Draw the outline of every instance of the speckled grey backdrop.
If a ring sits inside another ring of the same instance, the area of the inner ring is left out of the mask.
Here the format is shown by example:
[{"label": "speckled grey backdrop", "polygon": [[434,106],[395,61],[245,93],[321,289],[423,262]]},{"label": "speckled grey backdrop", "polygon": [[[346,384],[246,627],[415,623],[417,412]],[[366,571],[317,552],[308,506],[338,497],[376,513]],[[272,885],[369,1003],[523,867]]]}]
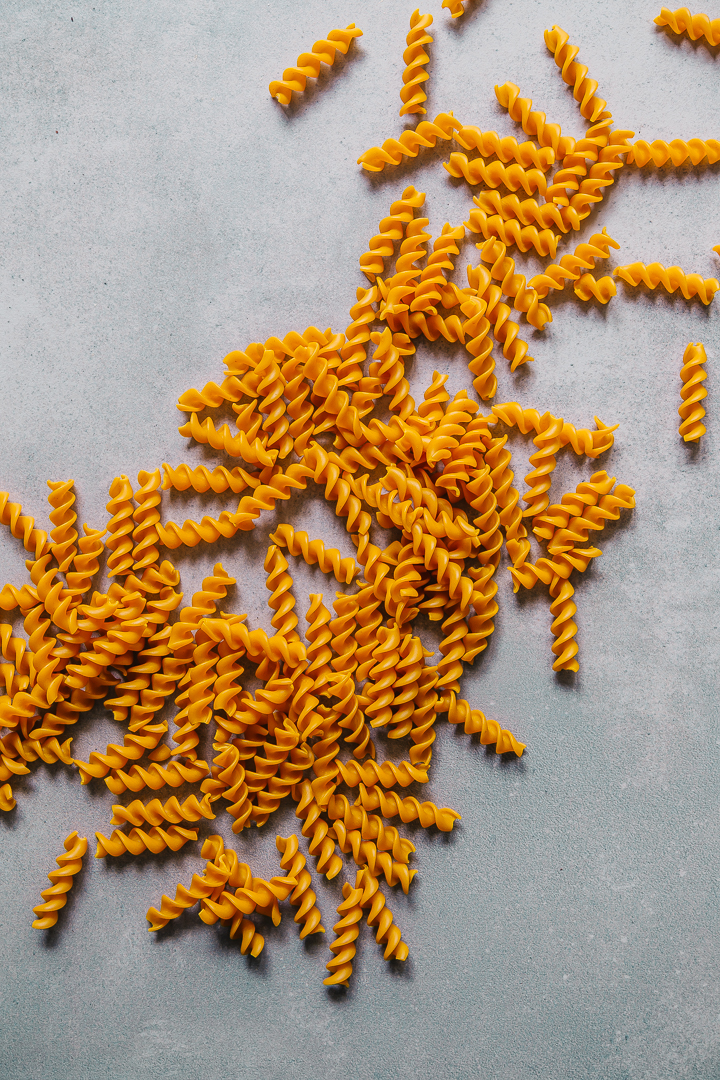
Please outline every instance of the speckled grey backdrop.
[{"label": "speckled grey backdrop", "polygon": [[[249,963],[223,935],[188,916],[162,937],[146,933],[145,909],[202,865],[197,853],[87,862],[57,929],[45,935],[30,929],[31,912],[68,831],[108,830],[112,798],[101,782],[85,788],[64,768],[34,770],[17,788],[18,808],[1,822],[0,1076],[9,1080],[132,1080],[136,1078],[321,1077],[530,1080],[714,1078],[720,1075],[718,728],[718,309],[622,286],[608,307],[556,301],[552,326],[531,336],[536,363],[511,376],[500,359],[498,400],[516,399],[586,425],[594,414],[621,424],[613,451],[598,463],[637,489],[638,509],[602,537],[603,556],[577,589],[581,673],[574,677],[552,675],[547,596],[516,599],[503,572],[496,634],[464,684],[465,694],[530,744],[522,761],[505,762],[444,727],[438,739],[429,794],[464,815],[452,836],[416,834],[418,875],[410,897],[392,901],[412,954],[402,971],[391,970],[366,932],[350,992],[337,998],[323,988],[326,941],[300,943],[291,919],[269,934],[262,960]],[[178,393],[217,377],[229,349],[312,324],[343,329],[360,275],[356,261],[391,201],[409,181],[427,191],[432,231],[467,218],[470,191],[443,171],[444,150],[373,179],[354,164],[360,152],[403,129],[397,114],[403,41],[414,0],[313,0],[269,3],[150,0],[6,0],[0,11],[1,486],[44,521],[47,478],[75,478],[81,519],[100,524],[113,475],[209,457],[176,434]],[[556,21],[570,33],[619,122],[644,137],[718,136],[718,51],[654,28],[657,0],[473,0],[457,23],[435,1],[429,110],[453,109],[463,121],[509,134],[518,131],[494,102],[493,84],[510,79],[572,135],[583,131],[575,105],[543,44],[542,31]],[[720,266],[710,247],[720,241],[719,166],[625,172],[582,236],[605,224],[622,245],[619,261],[656,260],[712,276]],[[240,581],[229,605],[267,626],[262,553],[270,523],[263,520],[256,536],[178,556],[187,595],[218,556]],[[351,54],[286,112],[269,98],[266,84],[319,36],[354,19],[366,32]],[[696,450],[677,438],[680,359],[689,340],[705,340],[709,361],[708,434]],[[420,392],[436,367],[449,371],[451,390],[470,385],[463,352],[424,344],[413,366],[413,389]],[[320,500],[293,503],[287,518],[352,549]],[[258,872],[275,873],[274,823],[239,842]],[[78,757],[116,737],[119,728],[103,715],[75,729]],[[6,532],[0,539],[0,581],[21,579],[24,553]],[[163,508],[174,519],[230,504],[176,495]],[[558,494],[594,469],[567,459],[558,468]],[[298,593],[323,588],[330,601],[335,583],[298,569]],[[337,900],[337,883],[319,889],[327,927]],[[522,476],[529,449],[521,437],[513,443]],[[477,254],[469,241],[459,266]]]}]

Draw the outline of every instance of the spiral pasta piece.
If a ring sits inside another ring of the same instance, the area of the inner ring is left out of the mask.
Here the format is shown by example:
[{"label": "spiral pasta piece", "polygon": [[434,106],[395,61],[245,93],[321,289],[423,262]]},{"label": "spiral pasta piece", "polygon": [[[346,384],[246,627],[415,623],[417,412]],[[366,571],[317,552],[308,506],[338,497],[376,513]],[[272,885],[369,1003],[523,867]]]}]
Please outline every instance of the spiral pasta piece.
[{"label": "spiral pasta piece", "polygon": [[596,81],[587,78],[588,68],[574,60],[579,51],[578,47],[569,45],[569,35],[558,26],[553,26],[552,30],[546,31],[544,36],[547,48],[554,54],[555,63],[561,71],[563,81],[573,88],[573,96],[579,104],[581,115],[594,124],[600,121],[610,121],[612,114],[606,110],[606,102],[595,95],[598,85]]},{"label": "spiral pasta piece", "polygon": [[403,75],[403,86],[400,92],[402,105],[399,111],[400,116],[411,114],[425,114],[426,110],[421,104],[428,99],[421,85],[430,78],[425,68],[431,59],[425,49],[435,39],[426,31],[433,21],[431,14],[420,15],[419,8],[410,17],[410,30],[406,38],[406,48],[403,54],[403,61],[406,65]]},{"label": "spiral pasta piece", "polygon": [[270,95],[284,105],[289,105],[292,99],[292,91],[302,93],[305,89],[308,78],[318,78],[322,63],[332,66],[335,61],[337,52],[347,54],[353,39],[362,35],[362,31],[351,22],[344,30],[334,29],[329,32],[327,38],[314,43],[310,52],[301,53],[297,60],[297,66],[284,70],[282,80],[273,80],[269,85]]},{"label": "spiral pasta piece", "polygon": [[688,8],[684,7],[673,11],[667,8],[663,7],[659,16],[654,19],[655,24],[662,26],[667,26],[676,34],[687,33],[690,39],[694,41],[704,37],[711,46],[716,46],[720,44],[720,18],[711,19],[705,14],[691,14]]},{"label": "spiral pasta piece", "polygon": [[134,572],[138,572],[159,561],[159,552],[156,546],[158,539],[157,526],[160,520],[159,506],[161,501],[161,496],[158,490],[161,485],[161,476],[159,468],[151,472],[142,470],[138,475],[139,488],[133,497],[139,505],[133,512],[133,519],[136,523],[132,536],[134,543],[132,554]]},{"label": "spiral pasta piece", "polygon": [[74,527],[77,517],[72,508],[75,502],[75,496],[72,489],[74,481],[70,480],[65,482],[59,481],[48,481],[47,483],[51,490],[48,500],[53,509],[49,516],[51,521],[55,527],[51,532],[51,551],[58,564],[59,571],[64,573],[70,566],[77,552],[76,542],[78,535]]},{"label": "spiral pasta piece", "polygon": [[4,812],[8,812],[15,808],[17,804],[12,792],[9,782],[4,784],[0,785],[0,809]]},{"label": "spiral pasta piece", "polygon": [[222,891],[228,880],[230,868],[226,865],[217,865],[212,861],[207,864],[203,875],[194,874],[189,888],[178,884],[174,900],[163,894],[160,909],[150,907],[146,916],[151,925],[148,927],[149,933],[162,928],[198,902]]},{"label": "spiral pasta piece", "polygon": [[[533,247],[538,255],[554,257],[558,241],[558,235],[548,228],[538,230],[535,224],[522,225],[514,218],[505,219],[501,214],[489,214],[482,210],[471,210],[468,221],[464,223],[472,232],[481,233],[486,240],[494,238],[499,240],[508,247],[515,245],[524,253]],[[537,218],[542,221],[541,209],[534,199],[524,200],[537,208]]]},{"label": "spiral pasta piece", "polygon": [[680,374],[682,383],[681,393],[682,403],[678,410],[681,420],[679,431],[685,442],[696,442],[707,430],[701,421],[706,412],[700,403],[708,394],[702,383],[708,377],[703,367],[706,362],[706,354],[703,343],[689,343],[684,353],[682,370]]},{"label": "spiral pasta piece", "polygon": [[41,530],[35,529],[33,518],[22,514],[22,505],[9,501],[9,493],[0,491],[0,522],[10,529],[12,535],[23,542],[24,548],[38,559],[49,551],[49,546],[47,534]]},{"label": "spiral pasta piece", "polygon": [[590,274],[583,274],[574,287],[575,294],[580,300],[588,301],[592,298],[603,304],[607,304],[611,298],[615,296],[617,291],[612,277],[607,276],[597,279]]},{"label": "spiral pasta piece", "polygon": [[317,897],[311,886],[311,876],[305,865],[305,859],[298,849],[298,837],[292,833],[287,839],[277,835],[276,846],[282,856],[280,864],[287,877],[297,879],[297,884],[289,897],[290,903],[299,908],[293,920],[302,925],[300,936],[302,940],[314,933],[324,933],[325,930],[321,923],[321,913],[316,904]]},{"label": "spiral pasta piece", "polygon": [[85,535],[79,538],[78,542],[79,552],[74,555],[72,564],[74,569],[66,571],[66,581],[70,592],[83,595],[89,590],[94,576],[98,573],[100,566],[100,558],[106,548],[101,538],[105,535],[106,530],[93,529],[84,523],[83,528]]},{"label": "spiral pasta piece", "polygon": [[677,168],[689,160],[694,167],[706,159],[710,165],[720,160],[720,141],[713,139],[704,141],[695,137],[686,141],[678,138],[668,142],[658,139],[649,144],[646,140],[638,140],[632,144],[626,160],[628,165],[632,163],[641,168],[649,164],[660,167],[669,163]]},{"label": "spiral pasta piece", "polygon": [[377,927],[376,941],[384,946],[384,960],[394,960],[405,961],[409,954],[408,945],[401,940],[401,932],[386,904],[386,899],[380,890],[378,880],[368,868],[359,872],[356,879],[356,886],[362,888],[362,896],[359,902],[362,909],[367,911],[367,925],[372,928]]},{"label": "spiral pasta piece", "polygon": [[106,545],[110,552],[107,562],[109,576],[127,575],[133,567],[132,551],[133,547],[131,536],[133,531],[133,492],[131,484],[127,476],[123,475],[114,479],[109,490],[110,500],[106,507],[111,516],[107,528],[109,535]]},{"label": "spiral pasta piece", "polygon": [[577,657],[578,648],[575,636],[578,627],[572,618],[578,609],[572,599],[575,590],[568,580],[559,579],[550,585],[550,595],[554,598],[549,608],[554,618],[551,629],[556,638],[552,646],[552,651],[556,658],[552,666],[554,671],[566,670],[579,671],[579,664]]},{"label": "spiral pasta piece", "polygon": [[543,171],[538,168],[525,168],[520,164],[503,165],[500,161],[488,163],[481,157],[469,161],[465,154],[456,152],[451,154],[450,159],[445,165],[447,171],[456,178],[464,178],[469,185],[473,186],[481,183],[490,188],[504,186],[509,190],[515,192],[521,189],[529,196],[537,192],[544,196],[547,189],[547,182]]},{"label": "spiral pasta piece", "polygon": [[547,306],[539,302],[539,295],[531,284],[526,286],[524,275],[515,274],[515,264],[513,259],[508,256],[506,246],[499,241],[491,239],[479,246],[482,262],[491,263],[491,277],[499,281],[504,295],[513,299],[514,309],[524,313],[529,323],[537,329],[542,330],[546,323],[552,320],[552,316]]},{"label": "spiral pasta piece", "polygon": [[[359,263],[361,268],[371,283],[375,281],[376,276],[384,271],[385,260],[394,254],[396,241],[404,239],[406,225],[413,220],[414,211],[423,205],[425,200],[425,193],[418,193],[412,185],[404,189],[401,199],[391,204],[389,216],[380,221],[378,234],[370,239],[368,251],[360,256]],[[351,336],[347,333],[348,341]]]},{"label": "spiral pasta piece", "polygon": [[443,0],[442,7],[443,9],[447,8],[450,12],[451,16],[453,19],[461,17],[464,13],[464,6],[465,0]]},{"label": "spiral pasta piece", "polygon": [[[619,248],[619,244],[608,235],[605,228],[601,232],[591,236],[590,241],[577,246],[574,252],[564,255],[557,265],[551,264],[540,274],[532,278],[529,283],[537,292],[540,297],[546,297],[551,290],[562,290],[568,281],[576,282],[575,291],[579,295],[588,290],[594,295],[594,291],[585,280],[594,281],[589,274],[582,275],[582,270],[595,270],[595,259],[608,259],[610,248]],[[580,286],[581,274],[584,284]],[[614,291],[607,296],[615,295]],[[590,296],[582,296],[584,300]]]},{"label": "spiral pasta piece", "polygon": [[136,855],[146,850],[157,853],[168,848],[176,852],[189,841],[197,839],[197,831],[171,825],[168,830],[157,827],[152,828],[147,832],[134,827],[127,835],[116,828],[109,839],[99,832],[95,834],[98,840],[95,858],[103,858],[108,855],[117,857],[126,853]]},{"label": "spiral pasta piece", "polygon": [[653,291],[659,284],[672,294],[679,289],[686,300],[698,296],[706,306],[711,303],[715,293],[720,289],[720,283],[716,278],[704,279],[698,274],[687,274],[678,266],[665,267],[659,263],[644,264],[640,261],[627,266],[615,268],[614,274],[632,286],[644,284]]},{"label": "spiral pasta piece", "polygon": [[332,573],[340,584],[350,584],[359,570],[353,558],[342,558],[339,551],[334,548],[326,548],[320,539],[310,540],[306,532],[294,530],[289,524],[281,524],[270,537],[275,544],[288,550],[293,556],[301,556],[308,565],[319,565],[323,573]]},{"label": "spiral pasta piece", "polygon": [[399,765],[389,761],[378,763],[372,759],[364,762],[350,761],[346,764],[338,761],[338,768],[344,782],[350,787],[356,787],[360,784],[364,784],[369,787],[379,783],[386,789],[398,784],[402,787],[406,787],[414,782],[427,783],[427,769],[409,762],[401,762]]},{"label": "spiral pasta piece", "polygon": [[512,83],[508,82],[500,86],[495,86],[495,94],[500,105],[507,110],[512,119],[521,124],[523,130],[542,147],[551,147],[557,160],[563,158],[575,147],[575,139],[562,135],[560,125],[547,123],[545,113],[532,110],[532,100],[528,98],[521,98],[519,87]]},{"label": "spiral pasta piece", "polygon": [[348,881],[342,887],[343,899],[336,909],[341,918],[333,927],[336,937],[329,947],[334,957],[325,965],[331,974],[323,980],[326,986],[340,985],[349,986],[349,981],[353,968],[352,961],[356,953],[355,943],[359,933],[358,925],[363,917],[363,910],[360,904],[363,894],[362,888],[352,887]]},{"label": "spiral pasta piece", "polygon": [[76,831],[68,835],[64,843],[65,852],[56,858],[59,869],[49,872],[48,877],[52,885],[41,893],[44,903],[32,908],[36,917],[32,924],[33,928],[47,929],[57,924],[58,912],[67,904],[67,894],[73,886],[75,878],[82,868],[82,860],[87,850],[87,838],[81,838]]},{"label": "spiral pasta piece", "polygon": [[174,468],[167,464],[163,465],[164,474],[162,486],[163,490],[174,489],[180,491],[191,489],[200,493],[204,493],[210,490],[217,494],[230,490],[237,495],[249,487],[256,487],[260,481],[237,465],[231,471],[221,465],[211,470],[203,466],[191,467],[183,464]]},{"label": "spiral pasta piece", "polygon": [[201,818],[212,821],[215,817],[210,806],[210,798],[207,794],[200,802],[195,795],[191,794],[181,804],[174,795],[163,804],[159,799],[154,799],[146,804],[136,799],[127,806],[116,804],[112,806],[113,815],[111,821],[114,825],[130,824],[138,827],[144,824],[159,826],[164,822],[179,824],[183,822],[198,822]]},{"label": "spiral pasta piece", "polygon": [[179,787],[184,783],[193,783],[203,779],[209,771],[206,761],[195,760],[187,764],[171,761],[166,768],[153,761],[147,770],[135,763],[130,770],[114,769],[110,776],[106,776],[104,782],[113,794],[119,795],[128,790],[138,792],[147,786],[156,791],[166,786]]},{"label": "spiral pasta piece", "polygon": [[512,752],[519,758],[527,746],[519,742],[508,729],[502,729],[496,721],[487,718],[481,710],[471,708],[467,701],[457,698],[454,692],[451,692],[447,718],[450,724],[463,724],[465,734],[479,734],[481,745],[495,745],[497,755]]},{"label": "spiral pasta piece", "polygon": [[385,168],[386,164],[399,165],[404,157],[417,157],[421,149],[434,147],[439,139],[447,141],[453,138],[453,132],[462,127],[452,113],[440,113],[431,121],[420,121],[416,128],[403,132],[399,139],[390,138],[384,141],[381,147],[374,147],[368,150],[357,161],[368,171],[379,172]]}]

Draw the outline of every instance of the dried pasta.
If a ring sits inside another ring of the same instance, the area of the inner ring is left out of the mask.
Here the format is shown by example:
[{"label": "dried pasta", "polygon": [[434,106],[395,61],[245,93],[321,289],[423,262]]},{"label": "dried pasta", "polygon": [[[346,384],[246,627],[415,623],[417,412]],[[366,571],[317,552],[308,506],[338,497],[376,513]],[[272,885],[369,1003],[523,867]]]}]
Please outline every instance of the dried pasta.
[{"label": "dried pasta", "polygon": [[430,14],[421,15],[417,8],[410,18],[410,30],[406,39],[406,48],[403,54],[403,60],[406,66],[403,75],[403,86],[400,92],[402,104],[399,112],[400,116],[411,114],[425,114],[426,110],[421,103],[428,99],[421,85],[430,78],[425,68],[430,58],[425,48],[435,40],[427,31],[433,20]]},{"label": "dried pasta", "polygon": [[297,60],[297,66],[284,70],[282,80],[273,80],[269,86],[269,93],[283,105],[290,105],[293,91],[301,94],[305,89],[308,78],[318,78],[322,63],[332,66],[335,62],[337,52],[346,55],[354,38],[362,36],[362,31],[351,22],[344,30],[332,29],[326,38],[315,42],[310,52],[301,53]]},{"label": "dried pasta", "polygon": [[79,837],[77,832],[71,832],[64,842],[65,852],[56,858],[59,869],[49,872],[48,877],[52,885],[41,893],[44,902],[33,908],[36,918],[31,925],[37,929],[48,929],[57,923],[58,913],[67,903],[67,895],[74,883],[75,877],[81,870],[83,857],[87,850],[87,839]]},{"label": "dried pasta", "polygon": [[678,410],[681,420],[679,431],[685,442],[696,442],[707,431],[701,420],[705,414],[705,409],[700,403],[707,395],[707,391],[702,384],[707,377],[703,366],[706,362],[706,355],[704,347],[701,343],[689,343],[683,356],[683,365],[680,373],[682,384],[681,393],[682,403]]},{"label": "dried pasta", "polygon": [[614,274],[632,286],[643,284],[653,290],[661,284],[670,294],[679,290],[686,300],[697,296],[706,306],[711,303],[715,294],[720,288],[720,282],[714,278],[704,279],[698,274],[693,273],[687,274],[678,266],[672,266],[666,269],[661,263],[644,264],[640,261],[629,265],[616,268]]},{"label": "dried pasta", "polygon": [[680,8],[674,11],[667,8],[661,8],[661,14],[653,20],[659,26],[667,26],[676,34],[687,33],[691,40],[695,41],[704,37],[711,46],[716,46],[720,44],[720,18],[711,19],[705,14],[692,15],[688,8]]}]

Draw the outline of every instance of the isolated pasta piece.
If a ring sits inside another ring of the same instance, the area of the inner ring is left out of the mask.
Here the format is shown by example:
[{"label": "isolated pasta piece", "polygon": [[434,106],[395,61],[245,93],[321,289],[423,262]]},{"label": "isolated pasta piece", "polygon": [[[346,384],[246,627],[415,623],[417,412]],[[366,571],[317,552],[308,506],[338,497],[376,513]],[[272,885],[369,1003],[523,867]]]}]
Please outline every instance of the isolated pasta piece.
[{"label": "isolated pasta piece", "polygon": [[297,66],[284,70],[282,80],[273,80],[269,86],[269,93],[283,105],[290,105],[293,91],[300,93],[304,91],[308,78],[317,78],[321,70],[321,63],[333,66],[337,52],[347,54],[353,39],[362,35],[362,31],[351,22],[344,30],[336,29],[330,31],[327,38],[314,43],[310,52],[301,53],[297,60]]},{"label": "isolated pasta piece", "polygon": [[56,858],[59,869],[49,872],[48,877],[52,885],[41,893],[44,902],[33,909],[36,917],[31,926],[38,929],[48,929],[57,923],[58,913],[67,903],[67,894],[73,886],[75,878],[82,868],[82,860],[87,848],[87,838],[80,838],[77,832],[71,832],[64,842],[65,852]]},{"label": "isolated pasta piece", "polygon": [[711,19],[705,14],[692,15],[687,7],[680,8],[674,11],[663,7],[660,15],[654,19],[655,24],[662,26],[667,26],[676,34],[687,33],[691,40],[695,41],[704,37],[711,46],[716,46],[720,44],[720,18]]},{"label": "isolated pasta piece", "polygon": [[707,395],[707,390],[702,384],[707,377],[703,366],[706,362],[706,354],[703,343],[689,343],[683,357],[683,365],[680,373],[682,384],[681,393],[682,403],[678,410],[681,420],[679,431],[685,442],[696,442],[707,431],[701,419],[705,416],[705,409],[700,403]]},{"label": "isolated pasta piece", "polygon": [[716,278],[704,279],[698,274],[693,273],[687,274],[678,266],[665,267],[659,263],[644,264],[640,261],[627,266],[615,268],[614,274],[629,284],[635,286],[642,284],[653,290],[660,284],[671,294],[679,290],[685,299],[691,299],[697,296],[706,306],[711,303],[715,294],[720,288],[720,283]]},{"label": "isolated pasta piece", "polygon": [[406,48],[403,54],[403,60],[406,66],[403,75],[403,86],[400,92],[402,104],[399,115],[416,114],[425,114],[426,110],[421,103],[428,99],[421,85],[430,78],[425,68],[430,59],[425,47],[435,40],[427,31],[433,20],[430,14],[421,15],[417,8],[410,18],[410,30],[406,39]]}]

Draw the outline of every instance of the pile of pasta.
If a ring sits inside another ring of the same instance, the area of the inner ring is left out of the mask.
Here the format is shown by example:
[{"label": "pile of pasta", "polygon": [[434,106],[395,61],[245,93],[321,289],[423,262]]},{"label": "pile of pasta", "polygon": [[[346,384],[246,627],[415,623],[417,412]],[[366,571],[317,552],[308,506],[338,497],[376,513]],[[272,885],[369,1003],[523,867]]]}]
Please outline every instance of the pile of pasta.
[{"label": "pile of pasta", "polygon": [[[389,141],[360,158],[366,168],[379,170],[453,138],[464,152],[453,152],[446,166],[451,175],[481,188],[465,226],[446,223],[433,239],[423,214],[425,195],[409,185],[391,205],[359,261],[368,283],[358,289],[345,332],[310,327],[230,352],[221,381],[182,393],[180,435],[224,455],[216,468],[183,464],[141,471],[136,486],[124,474],[111,481],[105,527],[77,530],[73,481],[49,481],[51,532],[42,531],[20,506],[0,494],[0,520],[26,548],[29,581],[0,590],[0,607],[24,627],[16,634],[11,621],[0,625],[0,808],[14,808],[13,782],[39,761],[75,769],[81,784],[103,783],[116,799],[107,833],[97,833],[96,858],[176,850],[197,842],[201,826],[227,813],[233,834],[264,825],[292,804],[298,832],[276,837],[278,875],[257,877],[217,833],[200,843],[205,867],[146,912],[151,932],[196,906],[205,924],[221,923],[256,958],[265,946],[259,916],[277,924],[294,907],[301,937],[325,932],[301,837],[316,872],[340,888],[326,985],[349,985],[361,921],[372,927],[386,960],[404,961],[409,953],[386,899],[386,889],[410,891],[415,846],[401,826],[451,831],[460,813],[416,797],[429,781],[438,722],[459,726],[498,754],[521,756],[526,747],[507,729],[461,696],[461,680],[495,631],[497,573],[505,557],[515,591],[542,584],[549,591],[553,664],[556,673],[579,670],[574,584],[602,553],[593,543],[606,524],[634,507],[634,491],[601,469],[551,502],[552,473],[563,452],[595,461],[611,449],[616,428],[595,417],[593,429],[512,401],[481,406],[465,389],[451,396],[437,371],[419,402],[410,393],[409,367],[419,342],[442,338],[464,350],[479,402],[493,402],[497,389],[494,342],[512,372],[530,360],[514,311],[540,332],[553,316],[546,301],[570,284],[580,301],[607,303],[616,294],[612,276],[595,277],[595,264],[620,246],[603,228],[554,262],[559,240],[579,230],[622,170],[666,152],[674,164],[720,157],[720,143],[629,143],[632,132],[617,129],[573,48],[557,26],[545,36],[559,68],[590,126],[583,139],[565,136],[509,82],[495,92],[529,140],[461,126],[450,113]],[[219,562],[187,604],[172,553],[223,539],[238,541],[271,514],[275,516],[264,561],[271,633],[231,610],[235,580]],[[344,553],[281,519],[283,505],[304,492],[319,492],[348,533]],[[35,927],[54,924],[79,873],[87,841],[71,832],[36,911]],[[241,496],[236,508],[181,524],[162,518],[163,492],[192,490]],[[101,704],[123,728],[123,738],[82,760],[72,756],[72,727]],[[683,364],[682,436],[698,439],[703,431],[702,345],[687,347]],[[615,272],[633,285],[661,283],[708,304],[718,287],[716,280],[634,264]],[[313,592],[300,610],[292,587],[296,560],[319,567],[335,597]],[[418,73],[403,105],[419,109],[427,22],[417,11],[409,41]],[[514,432],[535,446],[522,496],[516,486],[508,442]],[[462,287],[451,279],[466,229],[483,238]],[[531,250],[550,262],[527,283],[509,250]],[[426,622],[438,624],[437,652],[427,648]],[[234,428],[215,420],[217,409],[235,413]],[[97,587],[103,563],[110,585]]]}]

